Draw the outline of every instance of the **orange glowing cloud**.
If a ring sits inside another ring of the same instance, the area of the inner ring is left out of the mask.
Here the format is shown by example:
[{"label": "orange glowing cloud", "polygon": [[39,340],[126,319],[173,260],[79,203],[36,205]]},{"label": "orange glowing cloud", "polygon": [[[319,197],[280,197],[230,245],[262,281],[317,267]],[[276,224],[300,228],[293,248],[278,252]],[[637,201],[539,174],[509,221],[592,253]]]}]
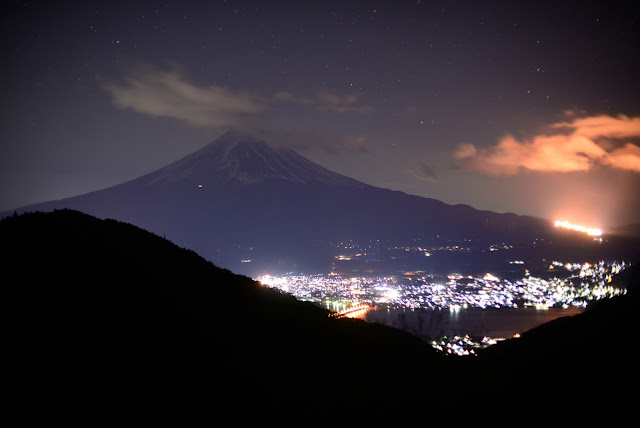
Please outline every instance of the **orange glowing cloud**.
[{"label": "orange glowing cloud", "polygon": [[615,167],[625,169],[632,170],[636,172],[640,172],[640,146],[629,143],[622,147],[614,150],[608,154],[604,162]]},{"label": "orange glowing cloud", "polygon": [[[521,142],[511,135],[506,135],[496,145],[485,148],[478,148],[468,143],[461,144],[453,151],[453,157],[461,161],[460,167],[493,176],[505,176],[514,175],[523,170],[565,172],[590,170],[597,163],[615,168],[640,172],[640,146],[628,140],[640,138],[640,117],[629,117],[622,115],[615,117],[601,115],[581,118],[555,123],[549,126],[546,132]],[[619,140],[627,140],[622,147]]]}]

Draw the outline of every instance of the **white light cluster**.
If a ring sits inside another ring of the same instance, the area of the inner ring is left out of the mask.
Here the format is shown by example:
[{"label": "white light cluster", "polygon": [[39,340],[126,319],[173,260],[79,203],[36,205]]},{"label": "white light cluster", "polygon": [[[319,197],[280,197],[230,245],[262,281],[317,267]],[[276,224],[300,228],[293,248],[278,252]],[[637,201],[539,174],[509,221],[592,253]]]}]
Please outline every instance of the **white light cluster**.
[{"label": "white light cluster", "polygon": [[470,308],[492,308],[515,307],[522,304],[542,309],[553,307],[586,306],[589,301],[616,296],[626,291],[609,285],[614,275],[625,269],[625,262],[582,264],[554,262],[550,265],[551,271],[567,270],[562,278],[544,279],[528,275],[515,282],[500,278],[490,273],[477,277],[454,274],[448,275],[446,283],[439,282],[435,278],[426,276],[392,277],[357,277],[345,278],[338,275],[294,275],[274,276],[266,275],[256,279],[263,284],[289,293],[301,300],[307,300],[326,305],[330,310],[338,311],[358,303],[364,303],[372,306],[392,308],[435,308],[456,310]]},{"label": "white light cluster", "polygon": [[463,336],[456,336],[450,337],[444,336],[436,340],[432,340],[430,343],[432,347],[445,354],[449,355],[466,356],[475,355],[477,349],[482,349],[497,343],[498,339],[483,337],[480,341],[476,341],[468,335]]}]

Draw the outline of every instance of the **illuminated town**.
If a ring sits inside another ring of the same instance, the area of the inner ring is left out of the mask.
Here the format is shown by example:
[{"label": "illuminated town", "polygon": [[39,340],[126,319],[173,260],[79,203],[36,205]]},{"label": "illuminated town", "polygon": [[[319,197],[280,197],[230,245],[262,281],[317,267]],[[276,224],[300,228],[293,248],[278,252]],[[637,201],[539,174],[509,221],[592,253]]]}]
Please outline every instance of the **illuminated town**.
[{"label": "illuminated town", "polygon": [[263,284],[291,294],[300,300],[316,302],[334,311],[340,311],[363,303],[375,307],[398,308],[432,308],[447,309],[534,306],[541,309],[553,307],[586,306],[588,302],[620,294],[625,291],[610,286],[611,278],[626,267],[625,262],[576,264],[553,262],[549,267],[568,271],[570,275],[562,278],[542,279],[527,275],[519,281],[511,282],[488,273],[481,277],[465,276],[453,273],[445,278],[409,275],[401,277],[346,277],[331,274],[306,275],[262,276],[256,279]]},{"label": "illuminated town", "polygon": [[[453,274],[443,277],[410,275],[378,277],[355,276],[347,277],[335,274],[302,275],[290,274],[279,276],[264,275],[256,278],[262,284],[291,294],[300,300],[315,302],[332,311],[332,316],[348,315],[372,308],[445,309],[453,311],[470,308],[507,308],[534,307],[538,309],[578,307],[585,307],[592,301],[624,294],[625,290],[613,287],[610,283],[613,277],[628,266],[626,262],[566,263],[555,261],[549,265],[548,271],[559,273],[546,279],[532,276],[526,271],[524,277],[514,282],[488,273],[481,276]],[[452,342],[432,343],[433,347],[466,356],[470,347],[470,337],[456,337]],[[493,343],[485,337],[486,345]]]}]

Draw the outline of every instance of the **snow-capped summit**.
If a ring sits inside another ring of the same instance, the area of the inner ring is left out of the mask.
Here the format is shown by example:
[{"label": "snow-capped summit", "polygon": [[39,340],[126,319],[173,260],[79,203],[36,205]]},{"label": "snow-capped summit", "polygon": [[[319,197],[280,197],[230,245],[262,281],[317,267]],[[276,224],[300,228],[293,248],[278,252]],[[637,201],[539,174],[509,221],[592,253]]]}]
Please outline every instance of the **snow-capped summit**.
[{"label": "snow-capped summit", "polygon": [[321,184],[347,186],[365,186],[364,184],[352,179],[333,172],[309,160],[290,149],[275,147],[256,137],[229,132],[197,151],[142,178],[148,184],[171,183],[183,182],[201,186],[240,184],[252,184],[270,181],[280,181],[303,184]]}]

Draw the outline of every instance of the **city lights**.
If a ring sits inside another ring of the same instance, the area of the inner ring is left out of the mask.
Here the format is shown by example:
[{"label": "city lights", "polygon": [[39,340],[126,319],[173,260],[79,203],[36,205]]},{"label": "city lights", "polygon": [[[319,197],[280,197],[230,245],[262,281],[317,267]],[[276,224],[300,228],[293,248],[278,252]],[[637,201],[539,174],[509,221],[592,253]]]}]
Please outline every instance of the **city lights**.
[{"label": "city lights", "polygon": [[265,275],[256,279],[263,284],[287,292],[299,299],[323,304],[329,309],[337,312],[356,305],[367,305],[373,307],[418,309],[423,308],[456,310],[470,308],[516,308],[521,306],[545,309],[556,307],[585,307],[588,302],[623,294],[624,290],[611,286],[612,277],[626,268],[626,262],[568,263],[553,261],[554,271],[562,276],[545,279],[528,275],[514,282],[490,273],[481,276],[463,276],[455,273],[444,277],[423,276],[354,277],[348,278],[337,275],[304,275],[290,274],[282,276]]},{"label": "city lights", "polygon": [[[256,278],[262,284],[291,294],[300,300],[312,301],[329,309],[331,318],[357,317],[374,308],[401,309],[447,309],[453,313],[472,308],[487,309],[529,307],[542,311],[551,308],[586,307],[589,302],[624,294],[626,290],[611,287],[612,277],[629,267],[627,262],[619,262],[571,263],[552,261],[550,271],[559,276],[543,279],[526,273],[520,280],[509,280],[490,273],[476,276],[453,274],[437,277],[417,274],[395,276],[373,277],[362,276],[346,277],[334,273],[313,275],[291,274],[280,276],[266,275]],[[485,337],[481,340],[467,336],[443,337],[431,342],[432,346],[443,353],[453,355],[475,355],[475,351],[491,345],[498,339]]]}]

